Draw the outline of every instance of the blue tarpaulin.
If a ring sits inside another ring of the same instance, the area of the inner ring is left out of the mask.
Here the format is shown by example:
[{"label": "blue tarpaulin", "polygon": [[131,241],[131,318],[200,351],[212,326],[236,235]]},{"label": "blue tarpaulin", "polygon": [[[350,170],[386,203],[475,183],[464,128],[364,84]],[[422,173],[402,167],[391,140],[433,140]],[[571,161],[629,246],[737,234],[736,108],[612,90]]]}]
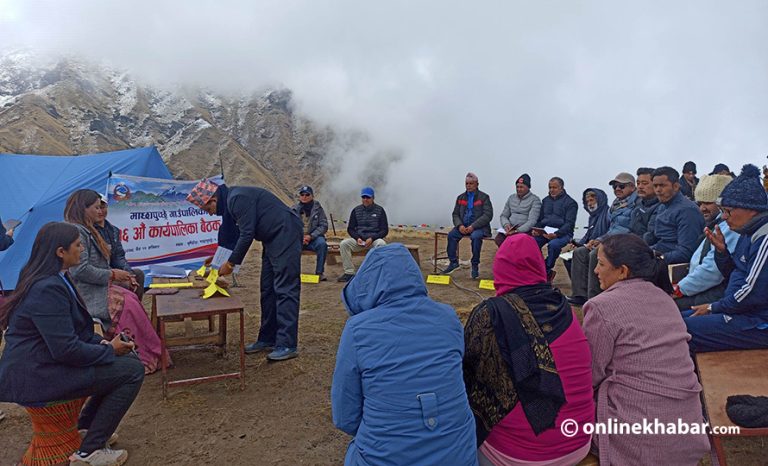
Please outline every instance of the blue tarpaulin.
[{"label": "blue tarpaulin", "polygon": [[172,179],[172,176],[155,147],[142,148],[90,155],[68,156],[51,156],[0,154],[0,219],[19,219],[23,223],[15,229],[13,246],[0,254],[0,279],[5,289],[15,289],[20,270],[28,259],[36,234],[45,223],[53,221],[63,221],[63,213],[67,198],[74,190],[87,188],[105,194],[110,172],[138,176]]}]

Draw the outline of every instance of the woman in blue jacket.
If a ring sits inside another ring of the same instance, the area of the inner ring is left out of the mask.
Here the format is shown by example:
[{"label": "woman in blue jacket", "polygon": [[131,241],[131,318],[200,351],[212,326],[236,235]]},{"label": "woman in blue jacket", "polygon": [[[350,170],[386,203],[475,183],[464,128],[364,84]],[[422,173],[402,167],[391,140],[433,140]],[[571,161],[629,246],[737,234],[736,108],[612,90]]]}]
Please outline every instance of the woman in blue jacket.
[{"label": "woman in blue jacket", "polygon": [[141,362],[131,354],[134,347],[133,342],[123,342],[118,335],[110,342],[93,333],[93,321],[67,272],[68,268],[78,264],[82,247],[78,228],[70,224],[52,222],[44,225],[36,237],[29,260],[21,270],[15,293],[0,309],[0,329],[6,329],[6,345],[0,360],[0,401],[17,403],[28,406],[41,406],[48,402],[90,397],[80,415],[77,428],[87,430],[79,451],[70,456],[70,465],[107,464],[122,464],[127,458],[127,451],[106,449],[106,444],[137,395],[143,382],[144,372]]},{"label": "woman in blue jacket", "polygon": [[341,337],[331,391],[333,420],[336,427],[353,436],[346,454],[345,465],[417,465],[468,466],[477,465],[474,418],[469,407],[463,381],[462,362],[464,349],[463,330],[453,308],[430,299],[419,268],[403,245],[395,243],[369,252],[355,277],[346,285],[342,293],[342,300],[350,315]]}]

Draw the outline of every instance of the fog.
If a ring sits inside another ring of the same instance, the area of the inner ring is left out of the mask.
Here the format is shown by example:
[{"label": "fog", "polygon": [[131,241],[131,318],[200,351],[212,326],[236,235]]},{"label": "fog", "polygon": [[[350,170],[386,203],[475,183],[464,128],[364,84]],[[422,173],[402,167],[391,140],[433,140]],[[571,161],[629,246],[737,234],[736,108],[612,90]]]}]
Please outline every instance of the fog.
[{"label": "fog", "polygon": [[[578,201],[587,186],[603,188],[620,171],[634,172],[638,166],[671,165],[679,170],[687,159],[697,162],[699,174],[706,174],[720,161],[737,173],[746,161],[763,166],[768,147],[768,3],[762,0],[733,2],[497,1],[476,2],[414,1],[365,2],[359,1],[150,1],[116,2],[0,0],[0,27],[4,47],[25,47],[56,54],[75,54],[113,64],[153,82],[201,85],[228,92],[285,86],[293,91],[297,110],[320,123],[367,133],[369,141],[357,151],[336,148],[329,157],[342,167],[330,180],[327,190],[354,191],[368,180],[376,180],[377,201],[387,209],[391,223],[448,224],[455,197],[463,190],[464,176],[469,170],[479,175],[480,189],[489,193],[495,208],[494,226],[518,175],[530,173],[535,194],[545,197],[547,180],[554,175],[565,179],[567,192]],[[579,224],[587,222],[581,210]]]}]

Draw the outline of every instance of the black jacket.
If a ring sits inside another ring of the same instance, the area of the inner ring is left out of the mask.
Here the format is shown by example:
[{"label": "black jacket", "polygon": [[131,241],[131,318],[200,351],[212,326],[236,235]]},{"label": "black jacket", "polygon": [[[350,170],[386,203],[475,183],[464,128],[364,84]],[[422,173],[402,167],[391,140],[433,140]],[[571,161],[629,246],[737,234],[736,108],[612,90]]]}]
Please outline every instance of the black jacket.
[{"label": "black jacket", "polygon": [[[319,202],[313,199],[313,204],[310,211],[309,234],[312,240],[313,240],[320,236],[324,236],[328,229],[328,220],[323,208]],[[300,201],[291,208],[297,216],[301,219],[301,209],[302,205]]]},{"label": "black jacket", "polygon": [[0,361],[0,401],[22,403],[33,403],[60,400],[62,396],[88,388],[95,382],[95,366],[113,362],[116,357],[111,346],[99,344],[102,338],[93,332],[93,321],[81,300],[74,297],[60,275],[57,274],[40,280],[32,286],[27,295],[13,310],[5,336],[6,345]]},{"label": "black jacket", "polygon": [[388,233],[388,222],[385,209],[374,202],[371,206],[366,207],[361,204],[355,207],[350,214],[347,231],[351,238],[365,240],[370,239],[374,240],[386,237]]},{"label": "black jacket", "polygon": [[265,254],[274,258],[278,258],[289,249],[300,247],[302,232],[302,224],[300,219],[281,201],[273,194],[266,189],[255,187],[234,187],[230,188],[222,184],[217,190],[217,214],[224,216],[230,214],[239,231],[238,240],[228,261],[236,265],[241,264],[253,240],[262,242]]},{"label": "black jacket", "polygon": [[647,201],[638,196],[635,203],[635,206],[630,215],[630,232],[642,238],[646,239],[645,234],[649,232],[649,225],[653,225],[653,222],[658,213],[658,207],[661,205],[657,197],[655,197]]},{"label": "black jacket", "polygon": [[539,220],[536,226],[540,228],[548,227],[559,228],[555,233],[558,237],[569,236],[573,236],[578,212],[578,204],[564,190],[558,197],[554,198],[547,196],[542,199],[542,206]]},{"label": "black jacket", "polygon": [[[493,218],[493,209],[491,201],[487,193],[477,190],[475,193],[473,205],[474,213],[474,220],[471,225],[474,230],[482,230],[485,236],[491,236],[490,223]],[[463,225],[463,221],[468,205],[468,194],[466,191],[457,197],[456,203],[452,215],[453,224],[456,227]]]}]

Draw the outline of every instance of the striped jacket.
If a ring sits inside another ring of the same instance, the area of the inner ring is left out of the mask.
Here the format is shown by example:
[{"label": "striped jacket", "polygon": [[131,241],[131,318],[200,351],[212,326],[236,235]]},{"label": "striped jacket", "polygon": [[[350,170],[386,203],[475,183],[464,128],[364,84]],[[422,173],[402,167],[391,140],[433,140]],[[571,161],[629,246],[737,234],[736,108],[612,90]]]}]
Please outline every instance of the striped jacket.
[{"label": "striped jacket", "polygon": [[738,315],[743,318],[738,319],[740,326],[745,329],[759,327],[768,327],[768,267],[766,263],[768,259],[768,213],[763,213],[756,217],[741,230],[741,236],[732,254],[716,252],[715,259],[719,270],[729,281],[723,298],[712,304],[712,313],[717,313]]}]

